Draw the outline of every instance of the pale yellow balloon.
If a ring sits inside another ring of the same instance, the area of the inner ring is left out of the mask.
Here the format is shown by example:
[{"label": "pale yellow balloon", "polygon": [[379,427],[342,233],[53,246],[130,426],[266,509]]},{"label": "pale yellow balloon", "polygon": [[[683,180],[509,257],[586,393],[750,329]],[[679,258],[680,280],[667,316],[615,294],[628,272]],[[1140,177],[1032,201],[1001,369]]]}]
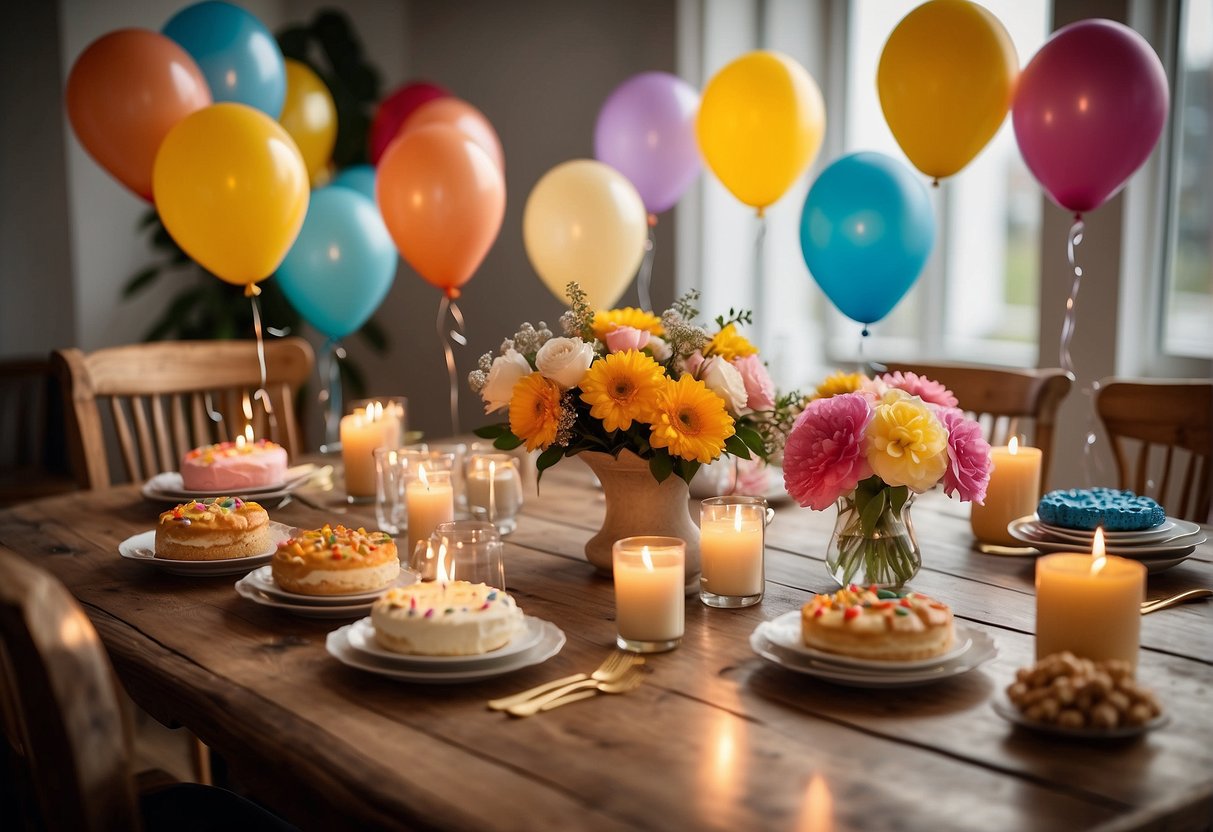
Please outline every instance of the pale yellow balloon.
[{"label": "pale yellow balloon", "polygon": [[334,100],[324,81],[307,65],[292,59],[285,59],[286,96],[279,122],[294,140],[305,162],[313,187],[320,187],[323,183],[335,144],[337,132],[337,115]]},{"label": "pale yellow balloon", "polygon": [[575,280],[586,293],[592,309],[608,309],[615,305],[633,279],[643,258],[647,232],[647,214],[640,196],[629,180],[608,165],[594,160],[575,160],[559,164],[542,177],[532,190],[524,209],[523,226],[524,242],[529,259],[543,282],[553,294],[567,304],[566,284]]},{"label": "pale yellow balloon", "polygon": [[698,142],[706,162],[716,176],[741,201],[762,211],[781,197],[811,163],[820,149],[825,129],[825,110],[819,87],[806,70],[793,59],[780,53],[766,50],[747,53],[724,67],[710,80],[703,93],[696,125]]}]

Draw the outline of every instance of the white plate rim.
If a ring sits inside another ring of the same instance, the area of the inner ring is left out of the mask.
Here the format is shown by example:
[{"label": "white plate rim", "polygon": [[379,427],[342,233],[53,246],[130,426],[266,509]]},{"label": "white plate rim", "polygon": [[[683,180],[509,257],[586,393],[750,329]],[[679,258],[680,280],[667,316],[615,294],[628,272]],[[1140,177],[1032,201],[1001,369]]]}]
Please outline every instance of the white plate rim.
[{"label": "white plate rim", "polygon": [[1115,729],[1069,728],[1029,720],[1006,698],[1004,693],[990,701],[991,707],[999,716],[1016,726],[1029,730],[1061,738],[1088,740],[1115,740],[1136,737],[1165,726],[1172,720],[1169,712],[1163,712],[1145,724],[1130,726],[1121,726]]},{"label": "white plate rim", "polygon": [[[1105,540],[1129,540],[1139,537],[1145,537],[1165,535],[1179,529],[1184,529],[1193,524],[1167,516],[1162,523],[1145,529],[1127,530],[1112,530],[1104,529]],[[1031,521],[1039,524],[1045,531],[1070,533],[1090,537],[1094,535],[1095,530],[1072,528],[1049,523],[1041,519],[1037,512],[1018,519]]]},{"label": "white plate rim", "polygon": [[272,565],[267,564],[250,571],[242,580],[247,586],[269,597],[299,606],[348,606],[355,603],[373,602],[389,589],[411,585],[419,581],[419,575],[402,566],[399,575],[392,584],[381,589],[367,592],[347,594],[319,595],[311,596],[287,591],[278,587],[272,578]]},{"label": "white plate rim", "polygon": [[346,606],[324,605],[297,605],[276,601],[258,590],[253,589],[241,581],[237,581],[234,587],[237,595],[260,606],[278,610],[308,618],[354,618],[364,616],[370,609],[374,602]]},{"label": "white plate rim", "polygon": [[[1177,523],[1169,531],[1159,534],[1129,538],[1115,538],[1105,534],[1105,544],[1110,548],[1130,549],[1146,546],[1183,545],[1179,542],[1203,533],[1199,525],[1186,523],[1182,529]],[[1094,537],[1093,533],[1085,534],[1071,530],[1055,529],[1044,524],[1033,516],[1029,516],[1012,521],[1008,526],[1014,525],[1024,533],[1045,540],[1091,545]]]},{"label": "white plate rim", "polygon": [[[523,622],[526,629],[501,648],[488,653],[469,656],[424,656],[394,653],[380,646],[373,639],[373,625],[369,616],[352,623],[346,635],[347,644],[354,652],[366,655],[382,662],[417,668],[431,667],[436,668],[486,664],[504,660],[533,647],[543,639],[542,619],[523,614]],[[364,642],[365,647],[354,643],[356,638]]]},{"label": "white plate rim", "polygon": [[146,564],[163,570],[174,571],[179,574],[228,575],[251,570],[268,562],[276,550],[279,541],[290,537],[296,531],[294,527],[275,521],[268,521],[273,548],[266,552],[248,557],[198,561],[161,558],[154,554],[155,528],[134,534],[119,543],[118,548],[119,555],[125,559]]},{"label": "white plate rim", "polygon": [[824,665],[834,665],[842,668],[887,673],[900,673],[924,670],[946,664],[960,658],[972,648],[973,642],[969,629],[959,622],[954,623],[955,645],[946,652],[937,656],[907,661],[886,661],[860,658],[831,653],[804,645],[799,638],[794,642],[784,638],[776,639],[773,634],[782,634],[782,629],[789,628],[793,618],[799,625],[801,610],[793,610],[757,625],[764,630],[763,637],[775,645],[807,660],[811,660]]},{"label": "white plate rim", "polygon": [[[161,472],[144,482],[140,490],[145,498],[159,502],[164,501],[177,502],[209,498],[219,496],[231,496],[254,501],[285,496],[303,485],[316,471],[316,465],[312,463],[305,463],[288,469],[287,474],[282,483],[274,486],[266,486],[243,490],[239,493],[224,495],[158,486],[155,483],[158,478],[169,477],[180,477],[179,471]],[[295,475],[291,476],[291,471],[299,471]]]},{"label": "white plate rim", "polygon": [[[1106,553],[1113,555],[1131,557],[1139,555],[1176,555],[1181,552],[1189,553],[1208,539],[1202,534],[1199,539],[1184,541],[1176,545],[1120,545],[1106,544]],[[1007,527],[1011,536],[1036,548],[1051,551],[1073,551],[1075,546],[1084,546],[1081,542],[1043,539],[1026,531],[1019,521],[1012,521]]]}]

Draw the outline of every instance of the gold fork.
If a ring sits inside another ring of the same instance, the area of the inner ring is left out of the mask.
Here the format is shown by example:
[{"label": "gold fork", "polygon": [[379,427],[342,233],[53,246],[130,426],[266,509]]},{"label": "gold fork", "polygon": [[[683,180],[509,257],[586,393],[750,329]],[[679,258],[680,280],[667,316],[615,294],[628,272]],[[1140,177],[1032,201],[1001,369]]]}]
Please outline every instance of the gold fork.
[{"label": "gold fork", "polygon": [[489,701],[487,706],[493,710],[504,710],[552,690],[574,683],[589,680],[606,683],[616,681],[634,666],[644,664],[644,659],[634,654],[615,651],[608,655],[599,667],[591,674],[578,673],[540,685],[510,696]]},{"label": "gold fork", "polygon": [[1180,593],[1176,595],[1144,602],[1141,605],[1141,614],[1143,615],[1202,598],[1213,596],[1213,589],[1199,588]]},{"label": "gold fork", "polygon": [[640,685],[644,678],[643,673],[639,668],[630,668],[617,681],[605,682],[588,679],[572,683],[530,700],[509,707],[507,711],[511,716],[526,717],[590,697],[599,693],[620,694],[633,690]]}]

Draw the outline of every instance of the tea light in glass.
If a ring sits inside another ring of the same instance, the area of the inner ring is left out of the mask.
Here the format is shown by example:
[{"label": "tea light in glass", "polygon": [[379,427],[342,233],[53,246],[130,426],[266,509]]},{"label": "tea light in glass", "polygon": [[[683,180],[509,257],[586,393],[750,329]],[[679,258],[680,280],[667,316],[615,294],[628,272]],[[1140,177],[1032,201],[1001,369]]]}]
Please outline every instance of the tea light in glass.
[{"label": "tea light in glass", "polygon": [[522,480],[514,457],[504,453],[478,453],[469,457],[466,478],[466,490],[469,510],[473,518],[493,523],[501,534],[508,534],[516,528],[516,518],[523,501]]}]

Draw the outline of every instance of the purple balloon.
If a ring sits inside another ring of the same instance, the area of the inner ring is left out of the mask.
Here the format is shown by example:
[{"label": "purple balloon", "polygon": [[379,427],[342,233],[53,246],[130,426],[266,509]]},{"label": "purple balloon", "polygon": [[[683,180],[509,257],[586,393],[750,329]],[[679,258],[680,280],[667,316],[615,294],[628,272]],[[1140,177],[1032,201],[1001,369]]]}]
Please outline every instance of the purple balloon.
[{"label": "purple balloon", "polygon": [[637,189],[647,210],[652,214],[662,213],[675,205],[700,171],[701,163],[694,125],[699,105],[699,93],[679,77],[663,72],[645,72],[628,79],[610,94],[600,110],[595,129],[595,154],[597,159],[613,167],[627,177]]},{"label": "purple balloon", "polygon": [[1093,210],[1117,193],[1154,149],[1166,121],[1169,103],[1167,78],[1161,62],[1146,40],[1133,30],[1112,20],[1092,19],[1075,22],[1055,32],[1021,73],[1012,108],[1013,125],[1019,149],[1029,169],[1056,204],[1077,213]]}]

